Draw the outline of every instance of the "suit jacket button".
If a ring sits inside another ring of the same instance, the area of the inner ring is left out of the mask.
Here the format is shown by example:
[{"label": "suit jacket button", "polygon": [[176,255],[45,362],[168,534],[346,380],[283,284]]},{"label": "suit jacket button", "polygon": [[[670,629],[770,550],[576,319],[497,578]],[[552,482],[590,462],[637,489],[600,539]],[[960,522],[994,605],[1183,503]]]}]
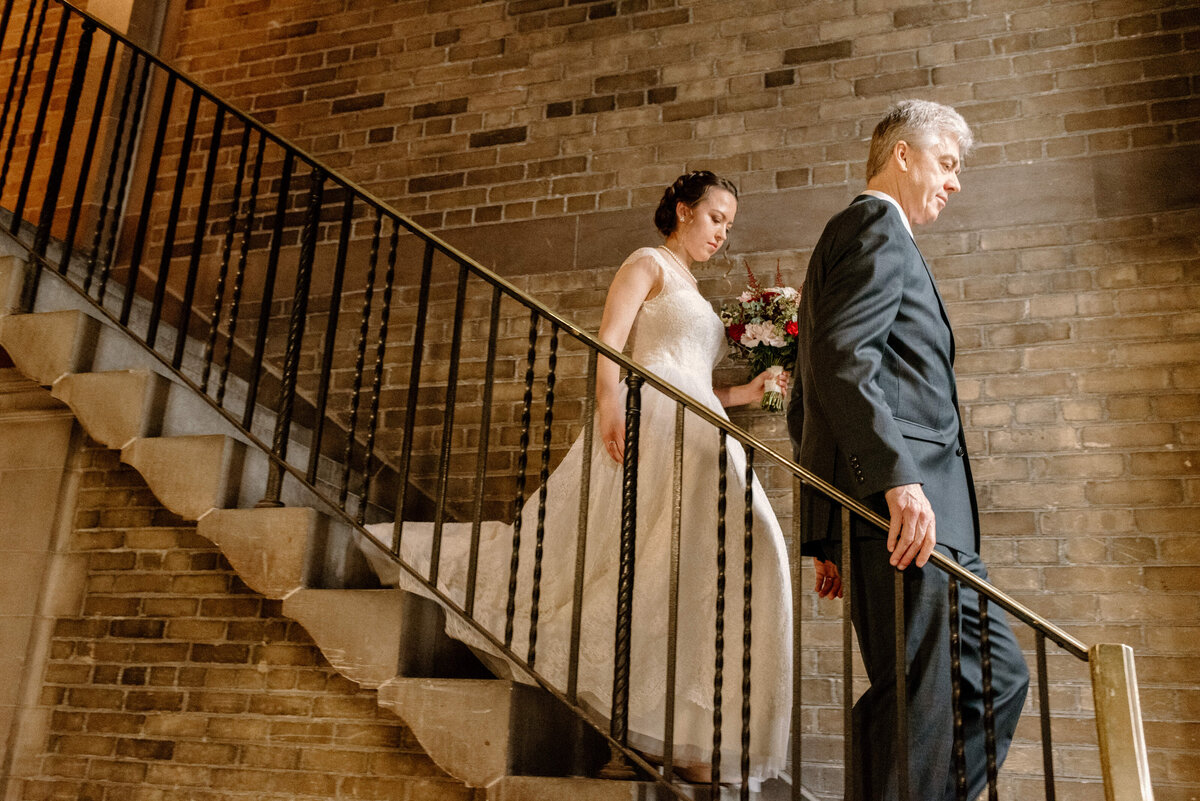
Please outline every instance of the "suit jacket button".
[{"label": "suit jacket button", "polygon": [[964,455],[964,450],[961,446],[956,449],[955,454],[956,456],[960,456],[960,457]]}]

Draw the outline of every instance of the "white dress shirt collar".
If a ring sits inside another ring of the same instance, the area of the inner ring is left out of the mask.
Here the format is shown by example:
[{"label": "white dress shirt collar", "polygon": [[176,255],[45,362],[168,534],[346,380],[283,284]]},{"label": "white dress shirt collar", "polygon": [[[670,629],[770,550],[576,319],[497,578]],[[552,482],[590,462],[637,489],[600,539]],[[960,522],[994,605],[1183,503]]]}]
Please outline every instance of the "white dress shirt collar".
[{"label": "white dress shirt collar", "polygon": [[910,223],[900,203],[892,196],[882,191],[870,189],[866,189],[861,194],[878,198],[886,201],[892,204],[900,214],[903,223],[906,229],[915,242],[915,237]]}]

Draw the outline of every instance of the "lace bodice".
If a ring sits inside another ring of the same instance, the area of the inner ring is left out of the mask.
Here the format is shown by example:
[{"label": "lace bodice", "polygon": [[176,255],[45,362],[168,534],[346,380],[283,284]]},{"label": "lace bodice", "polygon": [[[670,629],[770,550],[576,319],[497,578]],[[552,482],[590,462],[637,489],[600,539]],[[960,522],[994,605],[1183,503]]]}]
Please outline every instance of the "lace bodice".
[{"label": "lace bodice", "polygon": [[659,294],[642,304],[631,333],[633,360],[649,367],[665,367],[684,372],[703,375],[710,378],[712,369],[726,352],[724,327],[711,305],[678,270],[666,261],[669,257],[657,248],[642,248],[630,255],[630,261],[650,254],[663,274],[663,285]]}]

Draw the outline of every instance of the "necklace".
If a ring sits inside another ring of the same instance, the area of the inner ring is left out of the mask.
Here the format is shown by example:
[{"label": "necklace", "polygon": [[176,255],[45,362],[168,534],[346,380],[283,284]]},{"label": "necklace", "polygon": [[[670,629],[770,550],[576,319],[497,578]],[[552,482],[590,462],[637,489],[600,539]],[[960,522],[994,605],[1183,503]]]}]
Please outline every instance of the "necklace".
[{"label": "necklace", "polygon": [[682,270],[694,285],[696,284],[696,279],[692,273],[683,262],[670,248],[664,245],[658,247],[670,256],[672,261]]}]

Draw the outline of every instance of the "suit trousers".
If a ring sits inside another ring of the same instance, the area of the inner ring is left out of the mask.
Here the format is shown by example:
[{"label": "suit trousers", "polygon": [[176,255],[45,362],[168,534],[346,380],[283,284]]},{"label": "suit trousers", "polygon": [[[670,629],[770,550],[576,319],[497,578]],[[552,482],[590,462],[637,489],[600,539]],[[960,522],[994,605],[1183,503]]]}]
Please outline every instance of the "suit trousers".
[{"label": "suit trousers", "polygon": [[[954,734],[949,616],[948,575],[931,565],[921,568],[911,565],[903,571],[906,636],[910,801],[952,800],[957,798],[953,750]],[[854,536],[851,557],[852,618],[870,685],[854,706],[855,798],[864,801],[891,801],[898,798],[896,720],[894,567],[890,565],[885,540],[877,536]],[[987,786],[985,740],[983,676],[980,643],[979,599],[976,592],[959,585],[961,689],[968,799],[975,799]],[[991,604],[988,609],[997,764],[1004,761],[1023,706],[1029,678],[1025,660],[1001,609]],[[961,553],[938,544],[937,549],[980,578],[987,578],[986,568],[976,553]],[[837,543],[827,543],[829,551],[839,551]]]}]

